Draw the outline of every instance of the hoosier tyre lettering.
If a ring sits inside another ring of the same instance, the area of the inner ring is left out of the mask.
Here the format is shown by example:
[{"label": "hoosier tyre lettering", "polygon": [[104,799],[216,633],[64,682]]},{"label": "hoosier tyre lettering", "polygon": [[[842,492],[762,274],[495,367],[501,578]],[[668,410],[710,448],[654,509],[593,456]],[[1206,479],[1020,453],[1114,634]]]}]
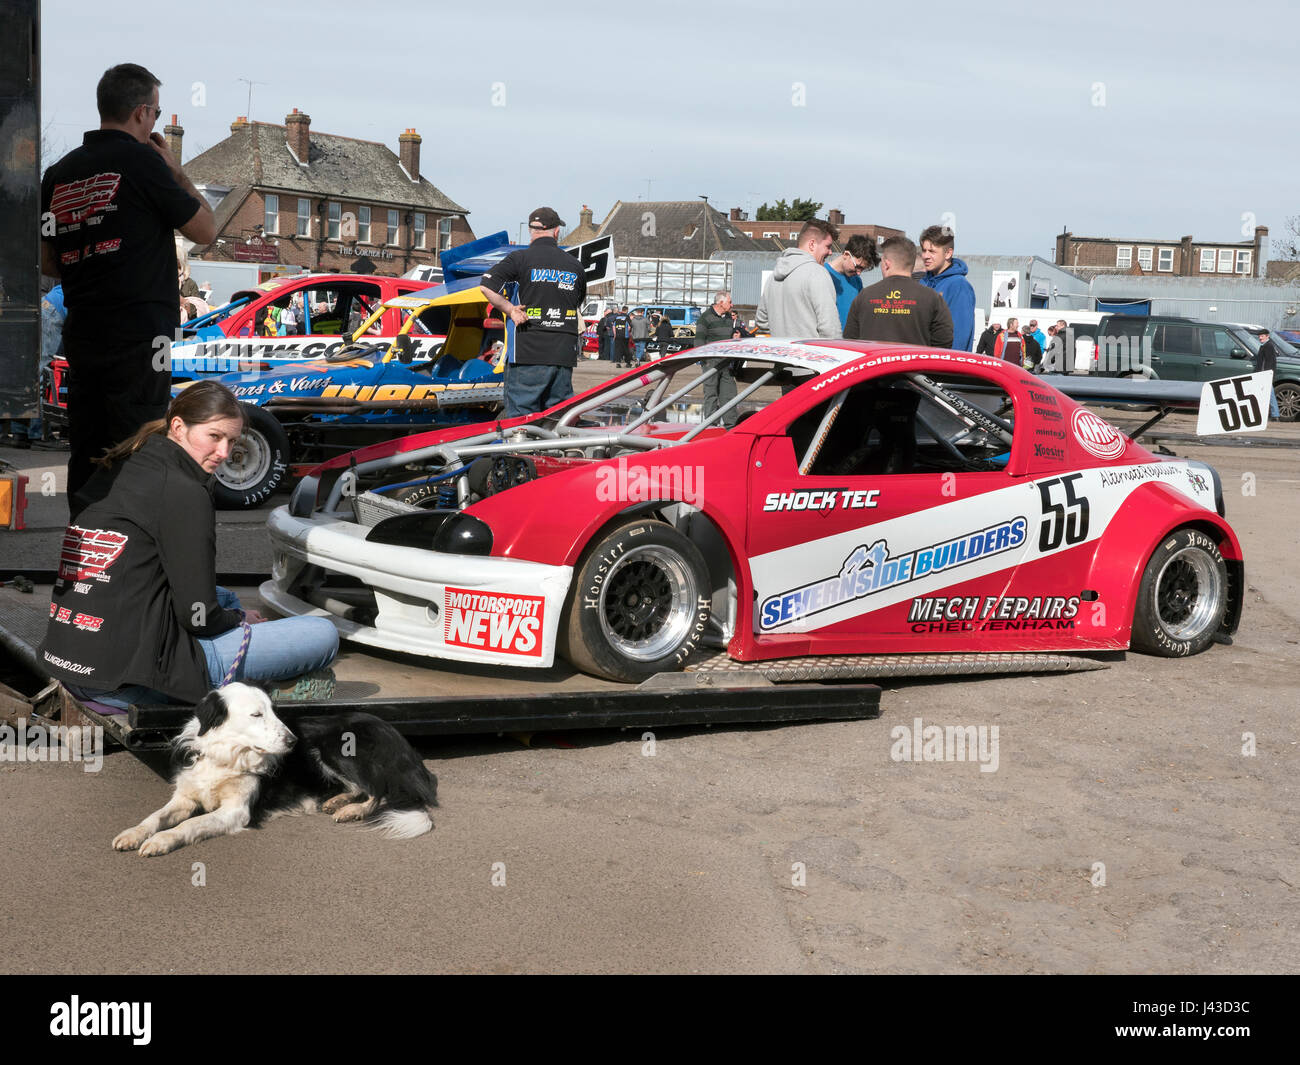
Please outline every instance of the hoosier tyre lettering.
[{"label": "hoosier tyre lettering", "polygon": [[278,490],[289,485],[290,443],[283,427],[275,417],[260,408],[245,404],[246,424],[244,433],[235,444],[228,459],[217,469],[213,497],[216,507],[223,509],[240,509],[258,506]]},{"label": "hoosier tyre lettering", "polygon": [[1226,564],[1214,540],[1198,530],[1183,528],[1170,533],[1158,546],[1146,566],[1140,584],[1132,629],[1131,646],[1136,650],[1163,657],[1183,657],[1199,653],[1209,646],[1222,622],[1227,605],[1228,589]]},{"label": "hoosier tyre lettering", "polygon": [[587,549],[575,572],[560,641],[560,653],[581,670],[613,680],[639,682],[659,672],[680,670],[705,632],[710,610],[706,566],[700,552],[691,541],[661,521],[639,520],[618,527]]}]

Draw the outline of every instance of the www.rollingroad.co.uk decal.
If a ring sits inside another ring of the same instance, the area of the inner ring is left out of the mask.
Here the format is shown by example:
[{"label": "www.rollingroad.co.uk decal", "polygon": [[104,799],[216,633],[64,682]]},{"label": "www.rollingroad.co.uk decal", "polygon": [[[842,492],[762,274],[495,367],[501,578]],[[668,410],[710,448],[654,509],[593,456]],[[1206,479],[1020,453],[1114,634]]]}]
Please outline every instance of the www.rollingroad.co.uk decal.
[{"label": "www.rollingroad.co.uk decal", "polygon": [[1022,515],[974,533],[964,535],[890,558],[887,542],[881,539],[870,546],[860,545],[846,558],[837,575],[768,597],[763,601],[760,614],[760,629],[768,630],[866,596],[986,557],[1017,548],[1026,540],[1027,520]]}]

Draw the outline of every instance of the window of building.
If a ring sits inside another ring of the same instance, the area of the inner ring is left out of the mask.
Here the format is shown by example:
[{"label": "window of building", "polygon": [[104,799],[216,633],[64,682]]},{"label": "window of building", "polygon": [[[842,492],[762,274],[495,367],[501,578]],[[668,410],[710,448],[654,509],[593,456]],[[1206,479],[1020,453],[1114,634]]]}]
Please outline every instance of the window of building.
[{"label": "window of building", "polygon": [[400,244],[400,231],[399,212],[390,208],[387,212],[387,243],[394,246]]},{"label": "window of building", "polygon": [[1132,246],[1117,246],[1116,251],[1116,268],[1130,269],[1132,264]]},{"label": "window of building", "polygon": [[310,216],[311,200],[304,198],[298,198],[297,205],[296,236],[301,237],[310,237]]},{"label": "window of building", "polygon": [[1243,274],[1249,275],[1251,272],[1251,252],[1247,250],[1238,250],[1236,256],[1236,273]]},{"label": "window of building", "polygon": [[1200,250],[1199,272],[1204,273],[1213,273],[1215,269],[1215,250],[1207,247]]},{"label": "window of building", "polygon": [[328,203],[328,239],[333,240],[340,240],[341,205],[335,202]]},{"label": "window of building", "polygon": [[420,212],[413,213],[413,224],[414,246],[421,249],[426,248],[426,217],[424,213]]},{"label": "window of building", "polygon": [[439,230],[438,247],[439,251],[450,249],[451,243],[452,220],[449,216],[439,219],[438,232]]},{"label": "window of building", "polygon": [[371,207],[364,205],[358,206],[358,241],[362,243],[370,243],[371,227]]},{"label": "window of building", "polygon": [[265,208],[264,233],[268,235],[274,235],[278,233],[278,222],[279,204],[278,195],[268,193],[265,197]]},{"label": "window of building", "polygon": [[781,235],[776,231],[764,231],[762,235],[764,239],[769,238],[777,238]]},{"label": "window of building", "polygon": [[798,236],[798,232],[796,231],[794,232],[790,232],[789,239],[793,240],[797,240]]},{"label": "window of building", "polygon": [[1172,272],[1173,268],[1173,248],[1159,248],[1158,269],[1162,272]]},{"label": "window of building", "polygon": [[1233,265],[1233,249],[1219,249],[1218,254],[1218,265],[1217,272],[1224,273],[1231,273]]},{"label": "window of building", "polygon": [[1153,249],[1149,247],[1143,248],[1138,248],[1138,261],[1140,268],[1144,271],[1149,271],[1152,269],[1153,255]]}]

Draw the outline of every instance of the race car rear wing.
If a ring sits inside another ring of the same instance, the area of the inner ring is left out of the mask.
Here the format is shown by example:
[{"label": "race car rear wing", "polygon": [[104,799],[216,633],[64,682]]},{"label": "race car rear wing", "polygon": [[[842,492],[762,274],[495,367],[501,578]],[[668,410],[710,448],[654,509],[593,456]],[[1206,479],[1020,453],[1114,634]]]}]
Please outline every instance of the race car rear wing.
[{"label": "race car rear wing", "polygon": [[1267,425],[1273,372],[1265,371],[1205,382],[1153,380],[1144,378],[1103,378],[1068,375],[1042,375],[1042,380],[1073,399],[1093,405],[1153,408],[1156,413],[1129,436],[1135,441],[1172,411],[1198,412],[1196,435],[1231,434],[1262,431]]}]

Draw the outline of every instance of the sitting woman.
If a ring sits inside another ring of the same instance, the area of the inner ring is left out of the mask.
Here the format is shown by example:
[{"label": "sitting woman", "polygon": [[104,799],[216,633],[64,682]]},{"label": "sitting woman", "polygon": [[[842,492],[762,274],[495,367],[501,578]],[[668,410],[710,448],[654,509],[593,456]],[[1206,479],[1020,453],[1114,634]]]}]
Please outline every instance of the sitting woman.
[{"label": "sitting woman", "polygon": [[244,429],[243,405],[221,384],[207,379],[191,385],[172,400],[165,419],[151,422],[99,460],[101,466],[78,499],[64,538],[41,657],[53,677],[63,681],[76,696],[116,706],[173,699],[197,703],[209,689],[234,681],[295,681],[282,687],[281,697],[326,698],[333,692],[333,674],[327,668],[337,654],[338,635],[330,621],[312,616],[270,621],[242,611],[236,596],[215,584],[215,513],[209,490],[212,476]]}]

